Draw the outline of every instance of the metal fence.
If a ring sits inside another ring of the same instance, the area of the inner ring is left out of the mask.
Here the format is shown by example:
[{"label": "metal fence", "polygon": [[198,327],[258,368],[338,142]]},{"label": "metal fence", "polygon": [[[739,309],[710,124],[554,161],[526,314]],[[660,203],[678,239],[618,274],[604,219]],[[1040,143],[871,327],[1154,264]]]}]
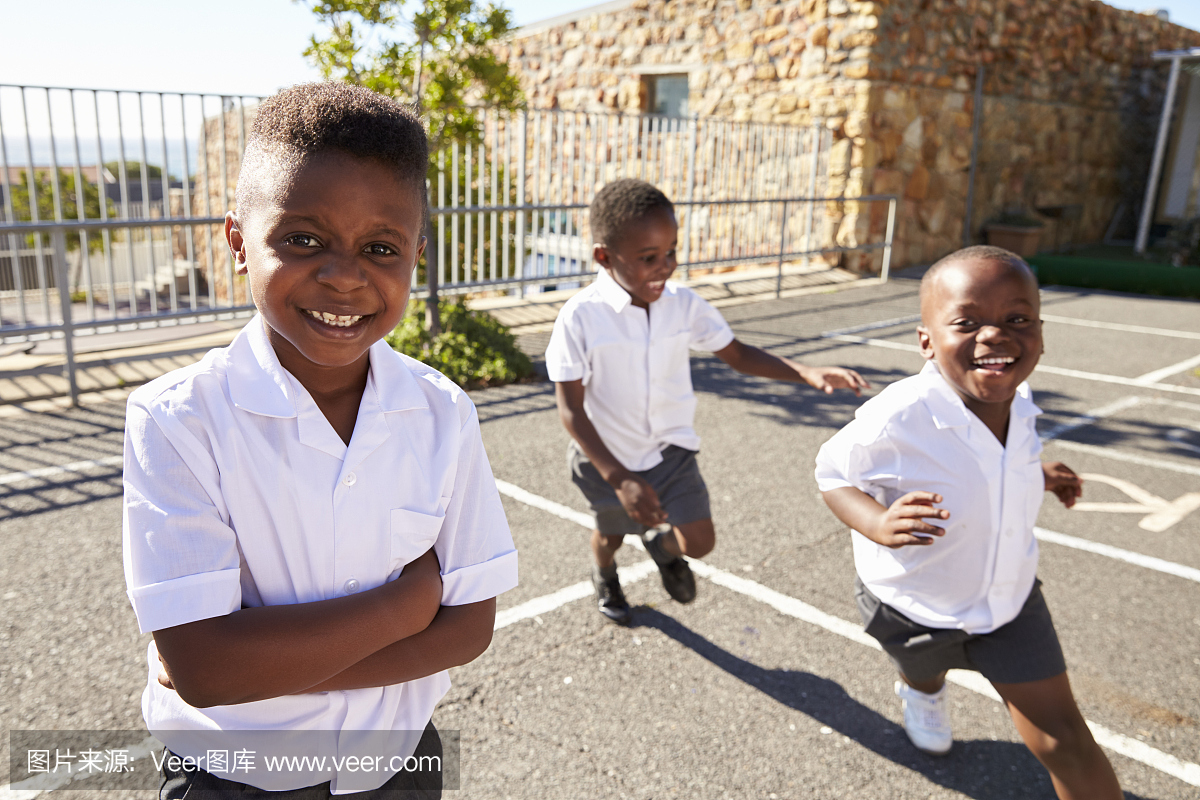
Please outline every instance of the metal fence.
[{"label": "metal fence", "polygon": [[[850,165],[831,164],[832,136],[823,126],[797,127],[706,119],[552,111],[501,112],[482,111],[482,136],[474,143],[454,145],[438,155],[428,183],[434,234],[421,274],[434,270],[442,294],[531,292],[578,285],[594,276],[586,205],[599,187],[619,177],[638,177],[654,183],[675,201],[680,229],[679,260],[683,274],[737,264],[775,263],[782,277],[784,264],[830,253],[881,250],[881,265],[886,278],[895,212],[894,197],[833,197],[831,175],[846,173]],[[63,336],[74,393],[73,338],[80,335],[249,315],[253,310],[246,282],[235,274],[222,229],[224,211],[231,206],[245,140],[259,98],[193,94],[11,86],[0,85],[0,343]],[[873,242],[840,248],[835,237],[845,203],[888,203],[887,224]]]}]

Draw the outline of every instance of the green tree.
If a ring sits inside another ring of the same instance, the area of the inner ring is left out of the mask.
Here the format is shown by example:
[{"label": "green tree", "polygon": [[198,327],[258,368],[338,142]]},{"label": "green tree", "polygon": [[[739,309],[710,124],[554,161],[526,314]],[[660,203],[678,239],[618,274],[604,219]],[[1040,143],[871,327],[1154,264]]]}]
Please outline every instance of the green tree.
[{"label": "green tree", "polygon": [[442,317],[445,329],[433,336],[420,321],[424,314],[424,301],[415,301],[411,310],[386,340],[394,349],[432,366],[463,387],[470,389],[506,384],[525,379],[533,375],[533,367],[529,358],[517,345],[515,336],[503,325],[485,312],[473,311],[468,308],[463,297],[453,304],[443,302]]},{"label": "green tree", "polygon": [[[127,181],[140,181],[141,177],[141,164],[137,161],[126,161],[126,171]],[[147,164],[147,180],[157,181],[161,180],[162,174],[162,168],[153,164]],[[114,176],[119,176],[120,172],[120,166],[118,161],[111,161],[104,164],[105,168]],[[173,180],[175,176],[167,176]]]},{"label": "green tree", "polygon": [[[517,77],[497,55],[493,45],[512,30],[511,12],[498,5],[470,0],[419,0],[415,10],[405,15],[406,0],[319,0],[309,7],[325,27],[323,36],[313,35],[304,53],[327,80],[344,80],[415,105],[427,119],[431,154],[429,177],[436,178],[437,154],[456,142],[480,142],[482,129],[479,108],[485,106],[513,111],[525,103]],[[422,265],[433,301],[427,305],[427,325],[435,336],[441,331],[433,225],[431,221],[425,230],[429,244]]]},{"label": "green tree", "polygon": [[325,0],[310,7],[326,29],[323,36],[314,35],[304,53],[325,78],[350,82],[416,105],[427,116],[432,153],[452,142],[477,140],[482,126],[474,106],[483,105],[507,109],[519,108],[524,102],[517,78],[497,56],[492,45],[512,30],[511,12],[499,6],[470,0],[424,0],[413,13],[405,15],[405,0]]},{"label": "green tree", "polygon": [[[100,191],[96,184],[83,180],[82,191],[84,202],[84,213],[79,215],[77,187],[74,172],[59,169],[57,174],[59,195],[63,220],[100,219]],[[37,214],[40,221],[55,221],[54,189],[48,170],[35,171],[34,187],[37,200]],[[28,173],[23,170],[18,181],[10,185],[15,221],[29,221],[33,219],[31,212]],[[88,232],[87,238],[89,251],[99,249],[102,244],[102,236],[98,231]],[[79,250],[81,237],[72,234],[65,237],[68,251]],[[115,209],[112,203],[106,199],[106,211],[111,216],[115,216]],[[34,247],[34,238],[32,234],[26,237],[26,247]],[[43,244],[49,246],[49,236],[43,233]]]}]

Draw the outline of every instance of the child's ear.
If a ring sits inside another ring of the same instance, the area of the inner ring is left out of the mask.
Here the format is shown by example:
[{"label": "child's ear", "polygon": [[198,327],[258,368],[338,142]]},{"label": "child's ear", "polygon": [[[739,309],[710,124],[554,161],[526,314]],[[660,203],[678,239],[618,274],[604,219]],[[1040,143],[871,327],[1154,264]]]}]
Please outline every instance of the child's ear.
[{"label": "child's ear", "polygon": [[240,275],[245,275],[247,271],[245,241],[240,227],[240,223],[234,211],[230,211],[226,214],[224,226],[225,237],[230,248],[234,261],[235,272]]},{"label": "child's ear", "polygon": [[601,266],[605,268],[610,268],[610,260],[609,253],[605,245],[596,242],[593,246],[593,259]]},{"label": "child's ear", "polygon": [[916,328],[918,337],[921,356],[927,360],[933,360],[935,356],[931,342],[931,338],[927,329],[922,324]]}]

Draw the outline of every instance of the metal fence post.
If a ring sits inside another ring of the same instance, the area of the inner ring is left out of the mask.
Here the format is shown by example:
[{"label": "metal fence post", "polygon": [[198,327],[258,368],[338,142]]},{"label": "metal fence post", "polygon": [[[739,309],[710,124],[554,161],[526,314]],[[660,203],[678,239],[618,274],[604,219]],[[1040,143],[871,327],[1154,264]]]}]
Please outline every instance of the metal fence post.
[{"label": "metal fence post", "polygon": [[893,196],[889,200],[887,225],[886,229],[884,250],[881,271],[881,282],[887,282],[889,277],[890,265],[892,250],[896,209],[897,205],[897,198]]},{"label": "metal fence post", "polygon": [[695,209],[691,204],[693,201],[698,138],[699,115],[695,114],[692,119],[689,128],[688,155],[688,173],[686,187],[686,201],[689,205],[684,228],[684,243],[683,247],[684,275],[685,280],[690,276],[691,245],[691,235],[692,219]]},{"label": "metal fence post", "polygon": [[[820,147],[822,138],[819,126],[815,122],[812,127],[812,150],[809,169],[809,183],[808,194],[809,198],[815,198],[816,194],[817,171],[819,164]],[[805,228],[805,254],[803,264],[806,269],[810,263],[810,257],[809,253],[812,249],[812,235],[814,222],[815,200],[809,199]]]},{"label": "metal fence post", "polygon": [[[439,273],[441,266],[438,256],[437,247],[431,251],[428,243],[433,234],[432,214],[428,214],[426,222],[427,252],[426,263],[427,292],[426,307],[426,325],[431,341],[441,333],[441,327],[439,301]],[[427,198],[431,192],[431,186],[427,180]],[[429,205],[433,205],[430,199]]]},{"label": "metal fence post", "polygon": [[788,203],[785,199],[782,206],[781,227],[778,264],[777,271],[776,298],[781,298],[783,271],[784,254],[786,251],[786,241],[787,213]]},{"label": "metal fence post", "polygon": [[[526,201],[526,162],[528,146],[528,110],[522,110],[519,127],[520,131],[521,148],[518,155],[517,180],[517,206],[524,208]],[[516,228],[516,246],[515,250],[516,260],[515,267],[521,279],[518,283],[518,297],[524,298],[526,286],[524,279],[525,275],[525,227],[526,219],[524,210],[517,211]]]},{"label": "metal fence post", "polygon": [[51,234],[54,257],[54,272],[59,294],[66,361],[64,375],[68,381],[71,406],[78,406],[78,390],[76,381],[75,364],[73,345],[73,332],[70,281],[66,258],[67,252],[64,229],[56,228]]}]

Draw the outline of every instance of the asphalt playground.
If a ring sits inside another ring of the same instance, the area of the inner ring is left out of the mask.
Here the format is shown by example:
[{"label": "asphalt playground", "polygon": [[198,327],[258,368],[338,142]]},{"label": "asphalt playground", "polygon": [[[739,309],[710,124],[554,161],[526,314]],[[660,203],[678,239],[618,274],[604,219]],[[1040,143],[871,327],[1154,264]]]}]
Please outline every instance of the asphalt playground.
[{"label": "asphalt playground", "polygon": [[[628,629],[604,622],[590,597],[587,507],[566,473],[566,437],[555,412],[552,384],[532,383],[474,392],[485,442],[520,556],[521,586],[501,596],[493,645],[478,661],[452,671],[453,687],[434,715],[436,726],[461,735],[461,788],[449,798],[1053,798],[1047,774],[1021,744],[1005,711],[978,675],[951,674],[955,750],[942,759],[914,751],[904,735],[889,662],[862,632],[851,596],[853,569],[848,531],[823,507],[811,473],[817,447],[851,417],[860,400],[737,375],[711,356],[692,355],[703,472],[710,489],[718,538],[715,552],[696,565],[700,596],[686,607],[669,600],[646,556],[630,542],[618,556],[636,619]],[[1047,459],[1064,461],[1086,477],[1083,503],[1068,512],[1047,496],[1039,521],[1040,571],[1080,706],[1132,798],[1196,798],[1200,793],[1200,306],[1196,302],[1046,287],[1043,292],[1046,352],[1032,379]],[[6,729],[139,730],[145,644],[125,597],[119,549],[123,404],[109,400],[73,409],[0,414],[0,581],[4,598],[0,722]],[[739,339],[808,363],[853,366],[878,388],[918,371],[916,280],[899,276],[890,282],[723,307]],[[6,800],[29,800],[41,790],[28,786],[5,789]],[[522,338],[531,353],[544,348],[548,332]],[[151,798],[150,791],[95,796]],[[89,797],[88,779],[69,784]]]}]

